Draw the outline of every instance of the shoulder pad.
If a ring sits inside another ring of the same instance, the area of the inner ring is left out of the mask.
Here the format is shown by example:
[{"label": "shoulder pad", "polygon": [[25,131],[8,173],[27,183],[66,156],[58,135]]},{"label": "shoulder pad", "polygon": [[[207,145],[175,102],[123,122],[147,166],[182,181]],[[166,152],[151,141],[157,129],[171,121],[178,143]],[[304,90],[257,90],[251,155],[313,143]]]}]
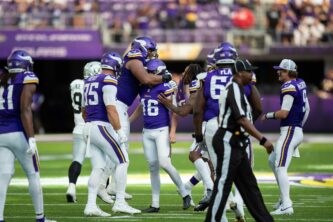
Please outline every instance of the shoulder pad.
[{"label": "shoulder pad", "polygon": [[201,84],[200,80],[194,80],[190,83],[189,88],[190,93],[193,93],[197,91],[201,88]]},{"label": "shoulder pad", "polygon": [[126,55],[125,57],[130,58],[139,58],[143,57],[142,52],[140,50],[136,49],[131,49]]},{"label": "shoulder pad", "polygon": [[39,80],[35,73],[31,72],[24,72],[23,83],[24,84],[29,84],[33,83],[38,84],[39,82]]},{"label": "shoulder pad", "polygon": [[117,79],[114,77],[110,75],[105,75],[104,79],[103,80],[104,83],[113,85],[117,85],[118,83]]},{"label": "shoulder pad", "polygon": [[282,85],[281,89],[281,93],[294,92],[296,92],[296,88],[293,84],[289,83],[286,83]]},{"label": "shoulder pad", "polygon": [[197,80],[204,80],[206,78],[207,74],[207,72],[203,72],[196,75]]},{"label": "shoulder pad", "polygon": [[83,86],[84,85],[84,81],[80,79],[76,79],[74,80],[70,83],[70,87],[71,89],[76,88],[78,88],[78,86]]}]

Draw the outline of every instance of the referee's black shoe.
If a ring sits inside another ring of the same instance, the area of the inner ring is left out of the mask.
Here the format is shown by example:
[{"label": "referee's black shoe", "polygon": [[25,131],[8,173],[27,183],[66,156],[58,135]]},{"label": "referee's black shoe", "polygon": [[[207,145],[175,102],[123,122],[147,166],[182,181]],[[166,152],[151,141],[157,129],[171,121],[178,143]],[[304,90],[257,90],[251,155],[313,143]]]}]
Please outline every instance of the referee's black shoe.
[{"label": "referee's black shoe", "polygon": [[157,207],[148,206],[150,207],[141,211],[144,213],[158,213],[160,210],[160,208],[155,208]]},{"label": "referee's black shoe", "polygon": [[212,195],[212,190],[211,189],[207,189],[205,196],[199,201],[199,204],[208,203],[209,203],[210,200]]},{"label": "referee's black shoe", "polygon": [[209,202],[204,202],[206,203],[199,203],[194,209],[194,211],[205,211],[209,205]]},{"label": "referee's black shoe", "polygon": [[187,196],[183,197],[183,210],[185,210],[189,208],[190,208],[191,204],[191,196],[189,195],[185,195]]}]

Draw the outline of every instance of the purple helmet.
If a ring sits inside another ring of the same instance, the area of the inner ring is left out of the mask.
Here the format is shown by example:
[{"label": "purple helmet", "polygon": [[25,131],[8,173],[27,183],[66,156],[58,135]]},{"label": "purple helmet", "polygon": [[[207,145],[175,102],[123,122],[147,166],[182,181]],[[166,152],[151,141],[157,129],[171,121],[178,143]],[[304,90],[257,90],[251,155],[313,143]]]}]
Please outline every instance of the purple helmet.
[{"label": "purple helmet", "polygon": [[146,66],[147,66],[147,71],[150,73],[157,75],[162,75],[167,72],[168,72],[165,64],[162,60],[158,59],[152,59],[150,60],[149,60]]},{"label": "purple helmet", "polygon": [[119,76],[121,72],[121,68],[123,63],[122,58],[118,53],[114,52],[108,52],[104,54],[103,55],[101,59],[101,68],[104,69],[109,69],[114,71],[117,77],[118,76]]},{"label": "purple helmet", "polygon": [[233,45],[227,42],[224,42],[220,44],[216,50],[215,48],[215,53],[214,58],[216,62],[216,64],[234,64],[236,59],[238,56],[237,52]]},{"label": "purple helmet", "polygon": [[23,50],[15,50],[8,56],[7,61],[7,68],[9,73],[17,73],[27,71],[32,71],[33,69],[33,62],[32,58],[30,54]]},{"label": "purple helmet", "polygon": [[[139,49],[142,53],[145,58],[150,57],[155,58],[159,57],[157,55],[157,47],[156,43],[152,38],[144,36],[139,37],[135,38],[131,44],[131,49]],[[150,53],[153,53],[153,55],[150,55]]]}]

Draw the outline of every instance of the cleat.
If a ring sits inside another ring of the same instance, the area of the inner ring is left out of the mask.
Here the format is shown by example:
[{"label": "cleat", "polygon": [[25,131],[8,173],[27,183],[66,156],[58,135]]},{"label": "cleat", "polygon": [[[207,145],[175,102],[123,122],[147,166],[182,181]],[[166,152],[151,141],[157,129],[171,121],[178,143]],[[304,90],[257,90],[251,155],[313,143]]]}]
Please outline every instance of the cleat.
[{"label": "cleat", "polygon": [[114,202],[111,196],[107,194],[107,193],[106,189],[102,188],[98,190],[97,196],[106,203],[111,204],[115,203]]},{"label": "cleat", "polygon": [[[235,221],[239,220],[240,222],[245,221],[245,219],[243,214],[238,207],[237,203],[233,201],[230,201],[229,206],[230,208],[234,213],[236,217]],[[240,220],[243,218],[244,220]]]},{"label": "cleat", "polygon": [[75,185],[76,184],[70,183],[67,190],[66,195],[67,202],[71,203],[75,203],[77,202],[76,197],[76,189]]},{"label": "cleat", "polygon": [[270,212],[271,215],[291,215],[295,212],[294,211],[292,206],[284,208],[283,208],[282,204],[281,207],[274,211]]},{"label": "cleat", "polygon": [[141,213],[141,210],[136,209],[130,206],[125,202],[117,202],[117,200],[112,208],[113,213],[114,212],[118,212],[132,214],[136,214]]},{"label": "cleat", "polygon": [[241,216],[243,217],[236,217],[234,221],[237,222],[246,222],[245,217]]},{"label": "cleat", "polygon": [[149,208],[143,210],[142,212],[145,213],[158,213],[160,210],[160,208],[156,208],[156,207],[149,206]]},{"label": "cleat", "polygon": [[206,193],[202,200],[199,201],[199,204],[209,203],[210,200],[212,195],[212,190],[211,189],[207,189]]},{"label": "cleat", "polygon": [[192,199],[190,195],[185,195],[187,196],[183,197],[183,210],[184,210],[188,209],[191,205],[191,201]]},{"label": "cleat", "polygon": [[197,212],[201,211],[204,211],[208,208],[209,204],[209,202],[205,202],[207,203],[202,203],[198,205],[194,208],[194,211],[199,211]]},{"label": "cleat", "polygon": [[[36,219],[36,222],[56,222],[58,221],[52,220],[47,219],[44,215],[44,217],[40,219]],[[0,221],[0,222],[4,222],[5,221]]]},{"label": "cleat", "polygon": [[97,206],[93,207],[90,207],[86,206],[84,210],[84,215],[87,216],[92,216],[105,217],[109,217],[112,215],[108,213],[107,213],[102,210]]},{"label": "cleat", "polygon": [[[192,189],[189,187],[185,185],[185,189],[188,193],[189,196],[190,194],[191,200],[190,206],[191,204],[191,206],[195,206],[195,204],[192,197],[191,193]],[[178,192],[179,194],[179,191]]]},{"label": "cleat", "polygon": [[273,209],[276,210],[280,208],[282,204],[282,200],[279,200],[278,202],[274,204]]}]

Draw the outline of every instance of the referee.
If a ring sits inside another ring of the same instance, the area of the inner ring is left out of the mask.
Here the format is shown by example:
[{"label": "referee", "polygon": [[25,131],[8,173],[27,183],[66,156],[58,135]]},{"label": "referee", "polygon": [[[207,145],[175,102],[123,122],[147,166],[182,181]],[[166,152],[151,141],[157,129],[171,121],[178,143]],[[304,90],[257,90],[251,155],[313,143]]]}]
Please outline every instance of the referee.
[{"label": "referee", "polygon": [[265,147],[268,153],[272,153],[273,145],[256,129],[252,123],[252,117],[250,105],[245,95],[243,86],[249,84],[252,78],[252,71],[258,68],[252,66],[248,60],[242,59],[237,59],[235,63],[235,70],[232,82],[221,95],[220,100],[219,128],[213,139],[213,146],[217,156],[217,161],[216,178],[212,197],[205,221],[212,222],[223,221],[222,217],[229,194],[231,190],[232,183],[234,182],[238,189],[249,211],[257,222],[269,222],[274,221],[272,217],[267,210],[265,205],[255,177],[249,163],[245,148],[246,148],[249,134],[259,140],[261,145]]}]

